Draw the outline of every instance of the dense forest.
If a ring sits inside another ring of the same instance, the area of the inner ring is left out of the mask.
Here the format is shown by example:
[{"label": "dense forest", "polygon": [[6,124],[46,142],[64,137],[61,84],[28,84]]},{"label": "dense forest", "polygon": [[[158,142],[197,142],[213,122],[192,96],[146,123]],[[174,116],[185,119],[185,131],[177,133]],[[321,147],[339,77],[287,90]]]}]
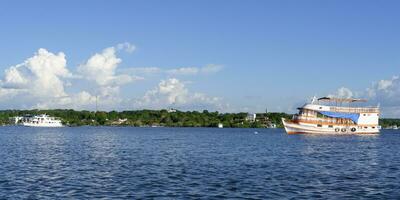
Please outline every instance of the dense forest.
[{"label": "dense forest", "polygon": [[379,121],[379,125],[384,128],[391,128],[389,127],[395,126],[400,127],[400,119],[393,119],[385,118],[387,119],[383,118],[385,119],[380,119]]},{"label": "dense forest", "polygon": [[122,112],[112,111],[108,112],[100,111],[96,112],[92,111],[80,111],[56,109],[54,110],[6,110],[0,111],[0,123],[4,125],[11,123],[10,118],[18,116],[45,114],[52,116],[61,118],[64,124],[70,126],[95,125],[122,126],[155,126],[178,127],[217,127],[219,123],[222,123],[224,127],[243,128],[253,127],[256,128],[269,127],[274,124],[278,127],[282,127],[281,119],[282,117],[291,118],[291,115],[283,113],[258,113],[255,121],[245,119],[249,113],[228,113],[210,112],[206,110],[201,112],[195,111],[178,111],[170,112],[166,110],[151,110],[121,111]]}]

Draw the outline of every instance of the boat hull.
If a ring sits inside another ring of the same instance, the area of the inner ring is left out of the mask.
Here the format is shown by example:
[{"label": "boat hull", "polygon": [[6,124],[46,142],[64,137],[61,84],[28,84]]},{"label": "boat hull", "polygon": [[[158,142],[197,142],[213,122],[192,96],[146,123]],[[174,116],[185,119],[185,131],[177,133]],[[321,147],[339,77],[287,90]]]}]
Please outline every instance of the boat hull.
[{"label": "boat hull", "polygon": [[288,134],[378,134],[379,130],[376,126],[376,129],[360,129],[356,126],[351,126],[337,125],[333,127],[317,127],[316,124],[312,124],[298,123],[282,118],[282,120],[285,130]]},{"label": "boat hull", "polygon": [[29,127],[55,127],[53,128],[59,127],[63,127],[63,125],[61,124],[56,123],[50,124],[38,123],[40,124],[30,123],[24,123],[21,125]]}]

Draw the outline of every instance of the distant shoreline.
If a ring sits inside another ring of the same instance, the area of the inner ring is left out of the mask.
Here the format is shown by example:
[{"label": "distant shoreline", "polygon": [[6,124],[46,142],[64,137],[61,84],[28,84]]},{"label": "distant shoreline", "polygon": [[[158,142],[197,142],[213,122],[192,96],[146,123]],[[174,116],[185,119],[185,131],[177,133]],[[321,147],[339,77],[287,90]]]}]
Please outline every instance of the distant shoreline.
[{"label": "distant shoreline", "polygon": [[32,127],[20,125],[16,125],[8,124],[6,125],[4,125],[0,126],[1,127],[17,127],[36,128],[46,128],[50,129],[65,128],[72,128],[87,127],[94,128],[98,127],[99,128],[103,127],[114,128],[135,128],[152,129],[163,128],[170,129],[168,128],[174,129],[172,128],[182,129],[186,129],[184,128],[190,129],[194,129],[198,128],[205,129],[284,129],[280,127],[278,128],[266,128],[246,127],[247,128],[239,127],[225,127],[221,128],[215,127],[173,127],[161,126],[157,127],[141,126],[123,126],[103,125],[88,125],[72,126],[68,126],[68,125],[61,127]]},{"label": "distant shoreline", "polygon": [[16,123],[13,117],[30,116],[45,114],[60,118],[65,126],[82,126],[86,125],[95,126],[121,126],[144,127],[217,127],[221,126],[225,128],[257,128],[282,127],[281,118],[291,118],[292,115],[284,113],[227,113],[211,112],[207,110],[199,111],[181,111],[172,109],[152,110],[115,111],[111,111],[107,112],[103,111],[79,111],[68,109],[53,109],[49,110],[0,110],[0,123],[3,125],[10,125]]},{"label": "distant shoreline", "polygon": [[[284,128],[280,118],[291,119],[293,115],[279,112],[257,113],[247,113],[243,112],[237,113],[220,113],[216,111],[212,112],[207,110],[199,111],[190,111],[168,110],[164,109],[160,110],[143,110],[121,111],[85,111],[87,110],[78,111],[70,109],[61,109],[35,110],[0,110],[0,125],[14,125],[11,118],[18,116],[46,114],[60,118],[65,126],[69,126],[73,127],[80,126],[111,126],[122,127],[126,126],[131,127],[192,127],[215,128],[221,125],[225,128],[269,128],[273,127],[280,128]],[[400,119],[380,119],[380,124],[383,128],[400,127]]]}]

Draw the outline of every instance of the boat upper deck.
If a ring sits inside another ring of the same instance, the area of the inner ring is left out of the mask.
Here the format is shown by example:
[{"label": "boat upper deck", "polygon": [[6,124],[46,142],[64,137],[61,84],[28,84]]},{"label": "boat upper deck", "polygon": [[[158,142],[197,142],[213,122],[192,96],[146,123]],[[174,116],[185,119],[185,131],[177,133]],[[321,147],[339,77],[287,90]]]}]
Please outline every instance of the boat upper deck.
[{"label": "boat upper deck", "polygon": [[377,107],[345,107],[329,106],[329,111],[336,112],[340,112],[357,113],[379,113],[379,108]]},{"label": "boat upper deck", "polygon": [[[323,97],[318,99],[314,98],[310,104],[306,104],[302,107],[298,109],[305,109],[317,111],[317,112],[322,111],[336,112],[351,113],[379,113],[379,107],[366,107],[350,106],[350,104],[355,103],[366,102],[366,100],[362,99],[347,98],[343,98]],[[349,106],[343,106],[343,104],[347,105]]]},{"label": "boat upper deck", "polygon": [[318,112],[323,111],[337,112],[350,113],[379,113],[379,108],[377,107],[348,107],[334,106],[330,106],[314,104],[307,104],[302,107],[298,109],[306,109],[316,111]]}]

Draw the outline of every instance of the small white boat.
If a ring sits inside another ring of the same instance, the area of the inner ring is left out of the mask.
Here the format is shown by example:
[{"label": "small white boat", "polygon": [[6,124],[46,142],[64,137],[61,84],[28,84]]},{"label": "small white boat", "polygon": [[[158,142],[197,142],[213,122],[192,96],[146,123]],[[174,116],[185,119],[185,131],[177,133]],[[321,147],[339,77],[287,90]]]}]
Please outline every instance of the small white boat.
[{"label": "small white boat", "polygon": [[61,120],[54,117],[51,117],[45,114],[41,114],[43,115],[39,115],[25,118],[22,123],[23,126],[36,127],[63,127]]},{"label": "small white boat", "polygon": [[[378,107],[360,107],[342,106],[343,103],[349,104],[359,102],[364,102],[367,100],[359,99],[348,99],[327,97],[323,97],[318,99],[314,98],[312,102],[301,107],[298,114],[294,115],[292,120],[282,119],[283,124],[285,129],[288,134],[306,133],[317,134],[374,134],[379,133],[379,116],[380,112]],[[324,105],[323,102],[327,102],[331,105]]]}]

